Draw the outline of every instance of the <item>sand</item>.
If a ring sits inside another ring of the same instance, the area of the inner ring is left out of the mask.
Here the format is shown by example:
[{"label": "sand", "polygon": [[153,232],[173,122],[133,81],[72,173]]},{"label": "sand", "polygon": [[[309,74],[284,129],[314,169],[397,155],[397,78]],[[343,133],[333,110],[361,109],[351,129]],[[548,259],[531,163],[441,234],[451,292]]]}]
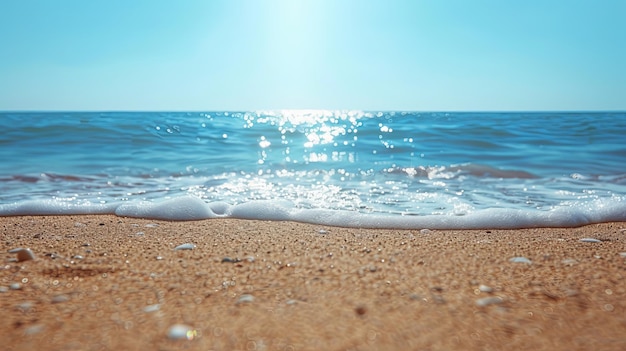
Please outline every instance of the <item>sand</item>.
[{"label": "sand", "polygon": [[[610,223],[574,228],[507,230],[389,230],[342,228],[296,223],[222,219],[190,222],[170,222],[92,215],[80,216],[0,217],[2,264],[0,271],[0,344],[4,350],[465,350],[626,350],[626,223]],[[16,263],[17,254],[7,252],[19,247],[30,248],[37,258]],[[190,250],[173,250],[185,242],[196,246]],[[170,328],[181,323],[185,329],[177,335]],[[509,261],[520,256],[532,263]],[[581,242],[581,238],[596,238],[600,242]]]}]

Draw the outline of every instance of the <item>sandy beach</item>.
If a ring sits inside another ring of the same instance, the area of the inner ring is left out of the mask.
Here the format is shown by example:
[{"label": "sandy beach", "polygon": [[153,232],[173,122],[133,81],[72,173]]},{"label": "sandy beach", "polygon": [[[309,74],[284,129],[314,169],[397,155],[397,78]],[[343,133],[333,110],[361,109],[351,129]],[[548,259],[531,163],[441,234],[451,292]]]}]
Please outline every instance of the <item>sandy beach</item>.
[{"label": "sandy beach", "polygon": [[[626,350],[626,223],[608,223],[582,227],[510,230],[390,230],[342,228],[297,223],[223,219],[187,222],[169,222],[117,217],[84,215],[78,216],[0,217],[2,264],[0,271],[0,307],[2,311],[0,344],[4,350],[464,350]],[[28,255],[8,252],[17,248],[30,248],[35,258],[29,261]]]}]

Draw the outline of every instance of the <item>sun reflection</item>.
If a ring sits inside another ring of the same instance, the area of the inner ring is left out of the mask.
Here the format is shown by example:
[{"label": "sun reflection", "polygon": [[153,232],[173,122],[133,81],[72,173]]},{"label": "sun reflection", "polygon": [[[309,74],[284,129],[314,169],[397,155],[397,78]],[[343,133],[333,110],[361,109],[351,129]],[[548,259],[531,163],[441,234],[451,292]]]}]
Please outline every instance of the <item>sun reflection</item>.
[{"label": "sun reflection", "polygon": [[[254,120],[258,123],[266,123],[275,124],[283,135],[289,133],[299,132],[305,134],[306,140],[302,145],[306,148],[312,148],[317,145],[321,145],[334,143],[336,137],[343,136],[347,134],[356,134],[359,127],[363,124],[359,121],[363,118],[371,118],[375,117],[373,114],[357,110],[279,110],[277,111],[261,111],[256,113],[256,118],[250,116],[246,119],[248,124],[252,125]],[[352,140],[358,140],[355,135]]]}]

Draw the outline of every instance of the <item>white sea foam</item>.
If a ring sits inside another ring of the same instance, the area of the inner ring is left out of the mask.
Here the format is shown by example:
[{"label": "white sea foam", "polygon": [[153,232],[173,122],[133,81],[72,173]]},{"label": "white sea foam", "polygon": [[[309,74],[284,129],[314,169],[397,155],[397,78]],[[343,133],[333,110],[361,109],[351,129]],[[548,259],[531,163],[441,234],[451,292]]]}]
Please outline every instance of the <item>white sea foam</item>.
[{"label": "white sea foam", "polygon": [[35,200],[12,204],[0,205],[0,215],[6,216],[21,215],[114,214],[125,217],[183,221],[222,218],[230,218],[302,222],[333,226],[368,228],[429,229],[480,229],[550,227],[574,227],[594,223],[614,221],[626,221],[626,200],[622,197],[614,197],[610,199],[598,199],[580,203],[557,206],[550,210],[528,210],[499,208],[479,210],[460,216],[451,214],[414,216],[371,214],[345,210],[313,209],[299,208],[289,201],[257,200],[235,205],[219,202],[207,203],[197,197],[189,196],[183,196],[154,202],[143,201],[134,203],[100,204],[87,203],[75,204],[57,200]]},{"label": "white sea foam", "polygon": [[114,203],[103,204],[87,202],[77,203],[65,200],[55,199],[49,199],[45,200],[28,200],[20,202],[8,204],[0,204],[0,216],[36,215],[59,215],[82,214],[109,214],[114,212],[118,205]]},{"label": "white sea foam", "polygon": [[197,197],[187,196],[184,196],[164,201],[154,202],[141,201],[141,202],[126,204],[121,205],[115,209],[115,214],[119,216],[171,220],[178,220],[182,221],[189,220],[198,220],[219,217],[216,213],[211,210],[210,206]]}]

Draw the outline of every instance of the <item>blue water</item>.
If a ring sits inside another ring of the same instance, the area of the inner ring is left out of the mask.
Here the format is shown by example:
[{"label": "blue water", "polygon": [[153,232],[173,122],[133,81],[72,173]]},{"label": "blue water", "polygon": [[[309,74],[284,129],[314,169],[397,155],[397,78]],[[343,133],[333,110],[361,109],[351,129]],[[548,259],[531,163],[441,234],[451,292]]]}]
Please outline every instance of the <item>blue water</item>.
[{"label": "blue water", "polygon": [[430,113],[334,111],[271,111],[257,112],[155,113],[151,112],[115,113],[0,113],[0,215],[35,214],[110,213],[127,216],[174,219],[229,217],[306,221],[323,224],[378,227],[420,227],[445,228],[555,226],[571,226],[626,218],[626,113],[542,113]]}]

